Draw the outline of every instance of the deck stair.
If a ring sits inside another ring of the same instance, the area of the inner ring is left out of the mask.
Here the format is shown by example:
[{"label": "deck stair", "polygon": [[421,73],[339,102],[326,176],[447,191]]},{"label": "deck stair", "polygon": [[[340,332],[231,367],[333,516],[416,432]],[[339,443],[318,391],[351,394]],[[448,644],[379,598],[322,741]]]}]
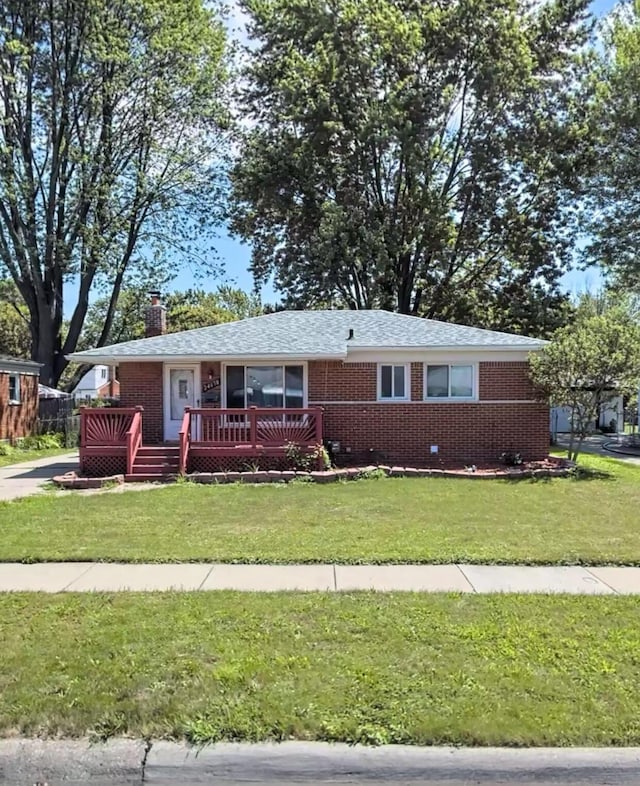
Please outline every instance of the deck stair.
[{"label": "deck stair", "polygon": [[124,476],[127,482],[153,481],[160,481],[177,475],[179,470],[179,446],[157,445],[155,446],[141,446],[138,451],[134,462],[132,474]]}]

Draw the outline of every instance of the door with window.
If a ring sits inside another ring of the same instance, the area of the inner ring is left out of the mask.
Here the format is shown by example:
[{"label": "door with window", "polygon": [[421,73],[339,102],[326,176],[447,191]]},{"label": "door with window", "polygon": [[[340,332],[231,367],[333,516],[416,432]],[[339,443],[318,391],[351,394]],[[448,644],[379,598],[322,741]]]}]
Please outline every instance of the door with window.
[{"label": "door with window", "polygon": [[165,367],[165,374],[164,439],[168,441],[174,441],[178,438],[186,406],[191,408],[200,406],[200,393],[199,366],[172,367]]}]

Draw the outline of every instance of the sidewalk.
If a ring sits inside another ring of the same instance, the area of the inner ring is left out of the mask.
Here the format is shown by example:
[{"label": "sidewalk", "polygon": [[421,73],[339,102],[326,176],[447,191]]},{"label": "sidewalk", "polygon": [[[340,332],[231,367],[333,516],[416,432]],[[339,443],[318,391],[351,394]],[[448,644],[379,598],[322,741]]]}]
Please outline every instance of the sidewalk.
[{"label": "sidewalk", "polygon": [[357,590],[482,593],[562,593],[588,595],[640,594],[640,567],[606,567],[592,568],[557,566],[423,565],[253,565],[197,563],[159,564],[87,563],[0,563],[0,591],[86,592],[231,590],[255,592],[292,591],[316,591],[339,592]]},{"label": "sidewalk", "polygon": [[53,476],[72,470],[77,470],[78,464],[78,450],[66,454],[0,467],[0,501],[6,501],[35,494],[41,492],[43,484],[49,482]]}]

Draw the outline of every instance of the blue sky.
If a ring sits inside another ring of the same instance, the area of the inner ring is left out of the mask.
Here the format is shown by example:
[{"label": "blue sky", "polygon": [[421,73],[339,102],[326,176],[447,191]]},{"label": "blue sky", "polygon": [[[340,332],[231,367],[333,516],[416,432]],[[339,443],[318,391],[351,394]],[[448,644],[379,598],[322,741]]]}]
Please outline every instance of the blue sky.
[{"label": "blue sky", "polygon": [[[217,251],[225,270],[224,280],[212,278],[196,281],[192,272],[188,270],[182,270],[173,283],[172,288],[182,290],[199,285],[206,289],[213,289],[221,283],[231,283],[245,290],[253,289],[253,281],[248,269],[250,263],[251,251],[249,246],[221,231],[219,240],[216,244]],[[586,271],[572,270],[563,277],[563,284],[567,291],[577,295],[586,290],[594,290],[598,288],[601,280],[598,270],[594,268]],[[615,5],[614,0],[594,0],[591,6],[593,13],[598,16],[606,15]],[[268,303],[277,300],[278,296],[271,287],[267,285],[262,292],[263,300]],[[241,24],[241,17],[237,10],[232,11],[233,26]]]}]

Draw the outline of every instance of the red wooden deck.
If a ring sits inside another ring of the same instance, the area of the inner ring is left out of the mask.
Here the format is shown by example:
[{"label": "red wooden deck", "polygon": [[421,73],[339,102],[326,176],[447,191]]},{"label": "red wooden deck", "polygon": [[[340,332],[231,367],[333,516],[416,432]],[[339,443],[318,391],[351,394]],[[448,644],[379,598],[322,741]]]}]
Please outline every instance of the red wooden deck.
[{"label": "red wooden deck", "polygon": [[[249,461],[266,456],[285,457],[292,443],[300,450],[309,452],[322,442],[322,408],[294,408],[272,409],[251,407],[247,409],[186,409],[179,434],[177,472],[183,474],[190,470],[191,464],[217,458],[237,458]],[[142,445],[143,407],[126,408],[81,409],[80,467],[83,473],[108,475],[113,466],[126,466],[126,476],[135,475],[138,461],[143,462],[145,477],[151,475],[144,457],[150,454],[149,446]],[[158,473],[169,464],[158,457]]]}]

